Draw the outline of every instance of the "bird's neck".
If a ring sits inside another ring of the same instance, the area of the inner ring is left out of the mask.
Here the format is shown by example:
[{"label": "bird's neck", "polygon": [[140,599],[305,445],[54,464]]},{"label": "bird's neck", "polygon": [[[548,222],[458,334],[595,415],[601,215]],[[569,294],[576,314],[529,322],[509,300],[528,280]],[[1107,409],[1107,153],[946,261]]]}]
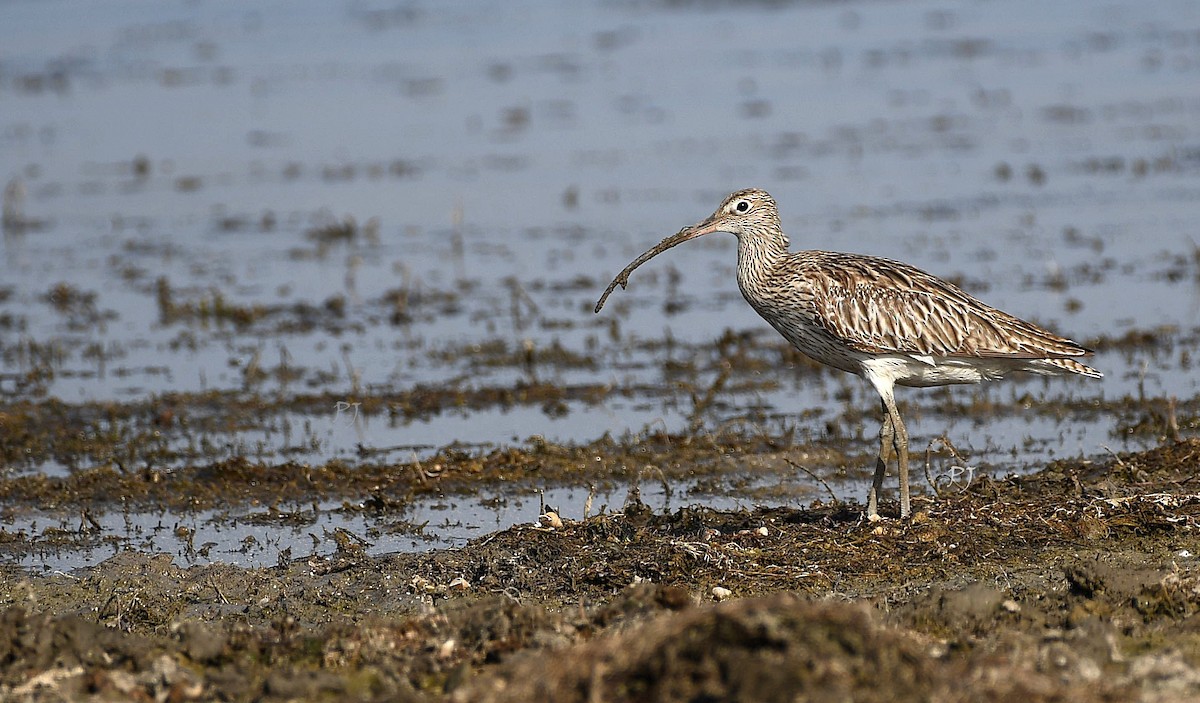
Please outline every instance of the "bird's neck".
[{"label": "bird's neck", "polygon": [[788,255],[788,240],[782,235],[778,237],[738,237],[738,266],[737,273],[738,281],[743,290],[757,288],[776,262]]}]

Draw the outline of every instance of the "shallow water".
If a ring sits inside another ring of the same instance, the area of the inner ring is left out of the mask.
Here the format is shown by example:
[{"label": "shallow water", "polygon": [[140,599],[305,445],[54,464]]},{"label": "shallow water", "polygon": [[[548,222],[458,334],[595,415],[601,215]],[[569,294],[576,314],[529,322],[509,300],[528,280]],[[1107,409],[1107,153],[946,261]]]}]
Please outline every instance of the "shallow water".
[{"label": "shallow water", "polygon": [[[187,4],[6,2],[0,8],[0,178],[19,183],[25,197],[9,200],[25,225],[7,227],[0,256],[0,391],[8,396],[127,402],[167,393],[230,389],[263,394],[398,392],[417,386],[504,387],[525,379],[658,390],[673,387],[655,339],[703,346],[724,332],[765,329],[735,289],[733,239],[719,235],[680,247],[639,270],[598,317],[589,311],[611,275],[660,238],[706,216],[734,188],[759,185],[776,195],[794,248],[829,248],[895,257],[959,281],[988,302],[1090,344],[1156,330],[1164,345],[1101,351],[1102,384],[1075,379],[953,391],[1005,399],[1029,392],[1041,402],[1197,395],[1190,359],[1200,330],[1200,97],[1200,7],[1188,2],[933,3],[706,3],[596,2],[578,7],[523,0],[503,3]],[[315,462],[371,448],[401,458],[453,442],[489,447],[538,435],[563,442],[690,424],[686,393],[634,391],[600,405],[573,402],[551,413],[535,405],[450,412],[409,422],[368,415],[347,422],[346,408],[271,418],[275,432],[252,426],[215,439],[227,454],[288,455]],[[945,432],[979,462],[1007,467],[1137,445],[1108,417],[1001,416],[982,423],[921,406],[909,428],[922,443]],[[873,411],[876,403],[857,380],[783,370],[775,386],[727,392],[702,419],[708,427],[745,417],[768,424],[808,410],[802,434],[812,437],[849,405]],[[175,306],[259,308],[252,324],[164,314],[163,285]],[[557,347],[588,363],[487,363],[497,345],[510,355]],[[356,221],[348,240],[319,236],[348,216]],[[537,519],[528,508],[496,519],[496,525]],[[51,461],[25,470],[69,471]],[[256,378],[257,368],[292,372]]]}]

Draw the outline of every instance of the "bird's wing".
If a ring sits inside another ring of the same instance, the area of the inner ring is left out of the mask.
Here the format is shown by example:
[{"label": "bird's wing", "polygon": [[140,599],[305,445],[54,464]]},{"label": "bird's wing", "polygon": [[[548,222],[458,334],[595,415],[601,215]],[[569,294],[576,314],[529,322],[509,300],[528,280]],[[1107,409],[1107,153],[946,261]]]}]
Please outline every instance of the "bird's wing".
[{"label": "bird's wing", "polygon": [[806,267],[804,278],[812,296],[812,309],[817,323],[830,334],[853,349],[868,353],[900,353],[923,357],[965,357],[1060,358],[1086,355],[1090,352],[1069,340],[987,305],[948,282],[903,263],[875,257],[830,254],[815,266]]}]

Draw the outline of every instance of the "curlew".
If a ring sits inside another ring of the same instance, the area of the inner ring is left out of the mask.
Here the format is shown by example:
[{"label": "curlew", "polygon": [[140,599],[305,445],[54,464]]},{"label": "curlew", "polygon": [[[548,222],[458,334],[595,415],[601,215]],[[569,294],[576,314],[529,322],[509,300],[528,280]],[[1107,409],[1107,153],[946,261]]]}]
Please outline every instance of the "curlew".
[{"label": "curlew", "polygon": [[894,398],[894,386],[927,387],[997,380],[1015,371],[1054,376],[1072,374],[1101,378],[1103,374],[1075,359],[1092,355],[1091,351],[1070,340],[983,303],[955,285],[902,262],[874,256],[816,250],[790,252],[774,200],[765,190],[747,189],[730,194],[710,217],[665,239],[633,261],[613,279],[594,307],[598,314],[617,284],[624,288],[632,271],[658,254],[681,243],[714,232],[728,232],[738,237],[737,283],[746,301],[796,349],[818,362],[865,378],[880,395],[883,415],[878,459],[868,497],[867,518],[877,519],[879,496],[890,461],[895,458],[899,479],[901,518],[910,516],[908,435]]}]

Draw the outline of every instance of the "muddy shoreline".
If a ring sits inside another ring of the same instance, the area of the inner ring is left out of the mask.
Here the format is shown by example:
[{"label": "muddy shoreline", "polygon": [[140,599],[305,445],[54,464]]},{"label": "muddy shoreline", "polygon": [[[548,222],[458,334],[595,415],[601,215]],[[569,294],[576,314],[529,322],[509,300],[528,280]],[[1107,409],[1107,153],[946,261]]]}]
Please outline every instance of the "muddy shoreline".
[{"label": "muddy shoreline", "polygon": [[[0,686],[0,700],[774,701],[779,700],[1200,700],[1198,529],[1200,203],[1200,4],[1122,0],[1098,3],[624,2],[384,3],[366,1],[245,7],[206,3],[6,3],[0,30]],[[598,316],[592,309],[607,280],[640,252],[748,185],[774,192],[792,248],[855,252],[902,260],[1095,350],[1103,382],[1034,379],[903,393],[920,492],[911,521],[861,519],[880,424],[870,384],[811,362],[766,326],[737,290],[733,240],[706,237],[644,267]]]},{"label": "muddy shoreline", "polygon": [[912,521],[865,522],[857,505],[837,504],[730,511],[686,507],[664,515],[631,498],[622,508],[581,520],[558,518],[489,534],[460,549],[369,557],[353,534],[344,536],[335,552],[252,570],[217,564],[180,568],[168,554],[126,552],[77,573],[36,573],[4,567],[0,693],[12,700],[122,699],[221,700],[533,700],[792,700],[801,693],[808,699],[905,700],[1174,700],[1200,694],[1196,615],[1200,610],[1200,492],[1196,491],[1200,441],[1186,440],[1100,462],[1059,461],[1030,476],[978,480],[965,490],[918,499]]}]

